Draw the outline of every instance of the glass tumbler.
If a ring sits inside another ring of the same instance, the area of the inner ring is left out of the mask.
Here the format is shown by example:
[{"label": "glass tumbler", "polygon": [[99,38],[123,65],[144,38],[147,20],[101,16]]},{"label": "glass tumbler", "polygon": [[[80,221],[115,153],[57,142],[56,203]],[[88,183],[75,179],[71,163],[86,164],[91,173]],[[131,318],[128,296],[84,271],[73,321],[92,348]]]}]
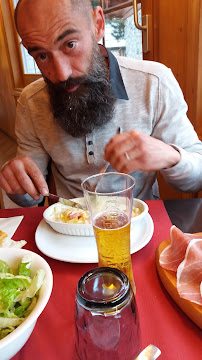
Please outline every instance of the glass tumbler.
[{"label": "glass tumbler", "polygon": [[140,351],[141,343],[139,328],[139,318],[135,298],[128,279],[126,275],[118,269],[107,267],[101,267],[89,271],[82,276],[78,283],[77,287],[75,317],[76,335],[75,358],[79,360],[133,360]]},{"label": "glass tumbler", "polygon": [[124,272],[128,277],[135,294],[135,286],[133,276],[130,249],[130,232],[131,216],[133,200],[133,191],[135,184],[135,179],[129,175],[113,172],[108,172],[110,173],[99,174],[86,178],[81,184],[91,218],[94,230],[98,252],[99,266],[115,267]]}]

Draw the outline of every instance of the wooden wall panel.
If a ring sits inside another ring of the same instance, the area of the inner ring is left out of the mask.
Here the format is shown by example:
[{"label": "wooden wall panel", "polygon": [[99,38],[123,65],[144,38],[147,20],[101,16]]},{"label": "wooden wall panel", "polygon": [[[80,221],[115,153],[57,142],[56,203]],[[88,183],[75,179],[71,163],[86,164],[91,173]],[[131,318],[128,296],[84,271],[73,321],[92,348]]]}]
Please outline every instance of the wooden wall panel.
[{"label": "wooden wall panel", "polygon": [[196,125],[197,133],[198,133],[201,140],[202,142],[202,1],[200,1],[199,16],[199,35],[198,40],[199,38],[198,45],[198,69],[197,88],[197,95],[196,114]]},{"label": "wooden wall panel", "polygon": [[7,44],[6,40],[5,31],[2,14],[1,2],[0,4],[0,129],[10,136],[15,139],[14,126],[15,121],[16,105],[15,99],[12,95],[12,91],[14,88],[14,78],[13,80],[11,65],[9,57]]},{"label": "wooden wall panel", "polygon": [[186,79],[184,75],[185,75],[185,71],[186,65],[184,54],[186,49],[186,26],[187,22],[186,11],[186,7],[182,5],[181,1],[170,0],[168,1],[162,0],[158,2],[158,13],[159,29],[158,34],[159,50],[158,57],[160,62],[171,68],[182,88],[185,88]]},{"label": "wooden wall panel", "polygon": [[169,67],[173,72],[180,85],[189,108],[188,112],[188,116],[195,128],[198,134],[202,136],[202,104],[201,100],[202,90],[202,2],[199,0],[183,0],[179,1],[173,0],[142,0],[142,8],[143,14],[152,14],[153,30],[153,45],[150,53],[145,54],[144,58],[150,60],[158,61]]},{"label": "wooden wall panel", "polygon": [[13,0],[0,0],[2,9],[3,19],[5,30],[5,35],[6,45],[8,49],[10,55],[9,57],[12,69],[12,74],[14,82],[14,87],[17,88],[22,88],[24,87],[23,76],[24,71],[23,67],[22,58],[21,52],[19,44],[19,38],[17,34],[13,19]]},{"label": "wooden wall panel", "polygon": [[[185,74],[186,79],[185,86],[184,95],[189,107],[188,116],[196,130],[199,135],[201,134],[198,125],[200,125],[197,118],[197,107],[200,102],[201,105],[201,98],[199,98],[198,93],[199,89],[198,85],[202,88],[202,83],[198,84],[199,78],[199,73],[201,70],[199,64],[199,56],[202,56],[199,52],[199,41],[201,41],[200,36],[202,33],[200,35],[200,16],[201,0],[185,0],[186,5],[187,29],[186,34],[185,65],[186,63]],[[201,119],[201,126],[202,124],[202,117]]]},{"label": "wooden wall panel", "polygon": [[[142,11],[143,15],[147,14],[152,15],[153,44],[150,52],[144,55],[144,59],[157,61],[162,63],[169,67],[173,72],[180,85],[189,108],[188,112],[188,116],[199,136],[202,136],[202,46],[202,5],[201,0],[182,0],[178,1],[174,0],[142,0]],[[189,198],[201,196],[201,193],[189,193],[189,194],[178,192],[168,186],[161,175],[159,174],[159,181],[161,197],[164,199],[185,198]]]}]

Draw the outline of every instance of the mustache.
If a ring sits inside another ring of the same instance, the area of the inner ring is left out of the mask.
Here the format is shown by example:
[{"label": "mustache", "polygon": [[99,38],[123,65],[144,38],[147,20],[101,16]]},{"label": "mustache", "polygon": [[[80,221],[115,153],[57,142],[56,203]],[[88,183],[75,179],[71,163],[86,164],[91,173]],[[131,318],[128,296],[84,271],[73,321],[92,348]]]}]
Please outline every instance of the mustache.
[{"label": "mustache", "polygon": [[60,90],[70,89],[85,82],[86,78],[87,77],[83,76],[81,77],[74,77],[76,78],[69,77],[66,81],[62,81],[56,84],[51,83],[53,84],[52,85],[57,91],[57,89]]},{"label": "mustache", "polygon": [[91,86],[91,85],[100,83],[102,87],[102,85],[107,86],[109,82],[108,77],[109,76],[100,76],[100,74],[94,73],[95,74],[82,75],[84,76],[76,77],[69,77],[67,80],[58,82],[59,83],[54,83],[42,74],[45,81],[48,84],[49,88],[57,93],[60,92],[60,93],[65,91],[66,89],[70,89],[78,85],[82,85],[85,87]]}]

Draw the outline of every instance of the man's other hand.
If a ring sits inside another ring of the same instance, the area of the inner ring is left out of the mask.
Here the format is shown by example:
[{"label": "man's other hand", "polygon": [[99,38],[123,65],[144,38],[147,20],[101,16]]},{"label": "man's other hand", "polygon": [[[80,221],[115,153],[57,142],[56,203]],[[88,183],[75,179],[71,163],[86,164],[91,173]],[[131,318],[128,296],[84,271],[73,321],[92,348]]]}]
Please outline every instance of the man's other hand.
[{"label": "man's other hand", "polygon": [[40,194],[45,195],[49,192],[47,184],[41,172],[34,162],[30,157],[24,156],[20,156],[22,157],[17,157],[5,163],[0,172],[0,185],[6,193],[11,194],[19,194],[23,195],[27,193],[35,200],[39,200]]},{"label": "man's other hand", "polygon": [[147,171],[157,171],[162,169],[169,168],[175,165],[179,162],[181,157],[180,153],[171,146],[146,134],[140,132],[136,130],[132,130],[127,132],[120,134],[115,135],[110,141],[107,145],[105,151],[105,160],[109,162],[114,169],[119,172],[128,173],[133,172],[138,170]]}]

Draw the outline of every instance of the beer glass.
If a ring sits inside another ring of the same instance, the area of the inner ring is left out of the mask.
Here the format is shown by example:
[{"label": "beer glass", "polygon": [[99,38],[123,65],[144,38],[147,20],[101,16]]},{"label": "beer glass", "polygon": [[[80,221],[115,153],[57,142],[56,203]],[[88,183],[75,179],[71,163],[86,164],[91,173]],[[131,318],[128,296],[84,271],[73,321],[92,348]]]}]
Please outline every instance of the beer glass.
[{"label": "beer glass", "polygon": [[135,298],[127,277],[124,273],[117,269],[106,267],[101,267],[91,270],[84,274],[79,281],[77,287],[75,314],[76,338],[75,355],[74,359],[85,360],[131,360],[135,358],[139,352],[141,347],[141,340],[139,328],[139,318]]},{"label": "beer glass", "polygon": [[133,189],[135,184],[135,180],[132,176],[120,173],[110,172],[109,173],[97,174],[87,178],[81,184],[90,214],[96,240],[98,252],[99,266],[102,267],[114,267],[124,272],[128,277],[135,294],[135,286],[133,276],[130,251],[130,228],[133,197]]}]

